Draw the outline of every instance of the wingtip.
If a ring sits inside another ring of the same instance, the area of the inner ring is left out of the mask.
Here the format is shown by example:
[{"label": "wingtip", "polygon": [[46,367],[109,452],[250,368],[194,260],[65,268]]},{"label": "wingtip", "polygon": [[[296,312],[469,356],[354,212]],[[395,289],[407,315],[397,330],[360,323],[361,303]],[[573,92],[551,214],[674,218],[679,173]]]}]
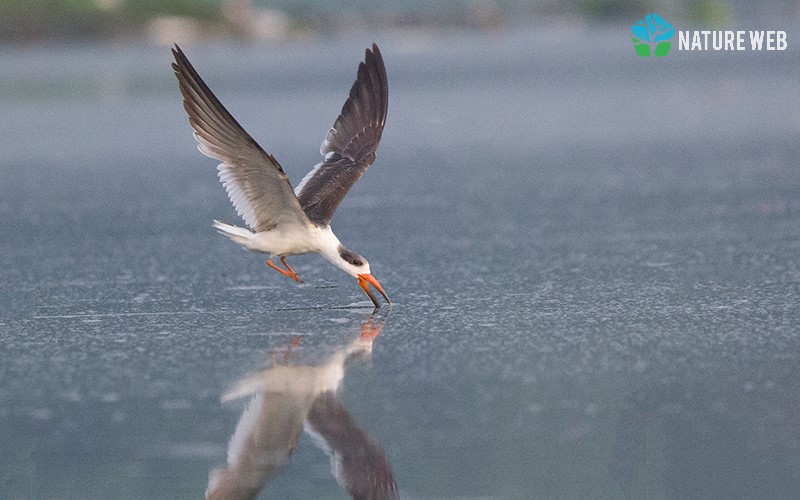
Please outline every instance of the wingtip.
[{"label": "wingtip", "polygon": [[175,61],[173,64],[173,66],[176,70],[184,68],[192,65],[189,62],[188,58],[178,44],[175,42],[171,48],[171,52]]},{"label": "wingtip", "polygon": [[174,62],[170,65],[177,75],[181,72],[181,68],[185,65],[186,56],[185,55],[179,46],[175,43],[171,48],[171,52],[174,60]]},{"label": "wingtip", "polygon": [[373,68],[377,68],[377,70],[380,75],[382,80],[386,81],[385,72],[385,64],[382,55],[381,51],[376,43],[372,43],[372,48],[366,50],[365,58],[363,64]]},{"label": "wingtip", "polygon": [[373,57],[377,59],[382,59],[381,52],[377,44],[373,42],[370,48],[365,49],[365,60],[369,60],[370,57]]}]

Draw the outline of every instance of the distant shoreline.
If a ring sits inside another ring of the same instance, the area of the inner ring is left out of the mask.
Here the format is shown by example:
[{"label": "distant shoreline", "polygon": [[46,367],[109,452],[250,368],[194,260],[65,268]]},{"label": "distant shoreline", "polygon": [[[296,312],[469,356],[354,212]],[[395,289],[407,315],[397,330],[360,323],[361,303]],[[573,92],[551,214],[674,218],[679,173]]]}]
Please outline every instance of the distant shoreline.
[{"label": "distant shoreline", "polygon": [[[391,6],[363,4],[333,0],[328,2],[281,0],[271,2],[269,7],[252,0],[210,0],[191,2],[183,0],[75,0],[68,2],[47,1],[32,3],[25,0],[6,0],[0,7],[0,42],[31,43],[54,41],[73,41],[149,39],[161,44],[166,40],[183,42],[219,38],[233,38],[256,40],[283,40],[316,36],[333,36],[374,29],[411,29],[418,30],[463,29],[493,31],[517,24],[568,21],[572,22],[631,21],[642,15],[640,2],[628,0],[613,0],[598,2],[579,0],[560,2],[513,0],[457,0],[430,5],[413,2],[393,2]],[[678,17],[694,23],[721,25],[737,18],[736,14],[741,2],[721,2],[709,0],[678,5],[670,19]]]}]

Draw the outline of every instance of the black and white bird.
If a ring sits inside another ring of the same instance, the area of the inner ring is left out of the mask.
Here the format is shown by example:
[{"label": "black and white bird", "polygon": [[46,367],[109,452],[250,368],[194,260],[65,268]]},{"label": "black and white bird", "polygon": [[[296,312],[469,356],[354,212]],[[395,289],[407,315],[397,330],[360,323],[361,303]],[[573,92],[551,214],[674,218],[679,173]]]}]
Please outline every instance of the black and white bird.
[{"label": "black and white bird", "polygon": [[[177,76],[190,122],[201,153],[223,162],[217,167],[219,178],[226,190],[230,200],[248,228],[239,227],[214,220],[213,225],[219,232],[250,251],[270,254],[266,265],[302,284],[301,279],[286,261],[286,256],[313,253],[317,253],[355,279],[376,307],[381,306],[369,287],[371,283],[391,305],[390,300],[380,284],[372,275],[367,259],[343,246],[332,230],[330,224],[332,216],[346,194],[374,161],[386,119],[388,103],[388,88],[385,66],[378,46],[374,44],[365,53],[365,59],[359,66],[356,79],[340,114],[322,142],[320,152],[325,159],[313,168],[294,190],[280,164],[253,139],[225,108],[204,82],[177,45],[172,50],[175,60],[172,66]],[[272,261],[276,256],[286,268],[281,268]]]}]

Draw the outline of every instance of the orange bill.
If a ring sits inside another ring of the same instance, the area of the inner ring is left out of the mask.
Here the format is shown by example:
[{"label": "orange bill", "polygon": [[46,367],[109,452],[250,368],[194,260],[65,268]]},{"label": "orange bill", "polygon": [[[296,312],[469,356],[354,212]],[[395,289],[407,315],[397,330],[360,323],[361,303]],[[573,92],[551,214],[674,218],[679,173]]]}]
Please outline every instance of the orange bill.
[{"label": "orange bill", "polygon": [[388,303],[392,304],[389,298],[378,281],[370,274],[358,274],[358,281],[359,285],[364,291],[373,303],[376,308],[380,308],[380,304],[369,288],[368,284],[371,284],[374,288],[378,290]]}]

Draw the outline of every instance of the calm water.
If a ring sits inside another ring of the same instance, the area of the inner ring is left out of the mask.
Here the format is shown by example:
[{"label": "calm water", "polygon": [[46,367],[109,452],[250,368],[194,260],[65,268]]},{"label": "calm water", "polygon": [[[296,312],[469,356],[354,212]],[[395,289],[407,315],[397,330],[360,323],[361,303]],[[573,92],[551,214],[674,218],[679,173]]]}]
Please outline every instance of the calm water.
[{"label": "calm water", "polygon": [[0,264],[0,498],[202,498],[211,471],[225,467],[230,437],[234,465],[247,456],[239,440],[250,437],[252,456],[273,458],[248,478],[263,498],[349,498],[331,474],[331,461],[302,425],[329,429],[354,469],[392,475],[404,499],[798,498],[800,477],[800,61],[796,50],[771,54],[672,54],[661,61],[636,59],[624,27],[595,30],[561,27],[487,35],[386,35],[334,41],[300,41],[278,46],[198,45],[184,48],[205,79],[254,137],[280,160],[295,183],[318,161],[318,146],[346,96],[365,46],[376,39],[384,52],[390,78],[389,118],[378,160],[338,210],[333,226],[344,243],[365,256],[396,305],[374,317],[356,283],[314,255],[289,259],[308,284],[298,287],[211,229],[212,218],[239,222],[215,176],[215,162],[197,153],[169,65],[169,49],[142,45],[50,47],[0,50]]}]

